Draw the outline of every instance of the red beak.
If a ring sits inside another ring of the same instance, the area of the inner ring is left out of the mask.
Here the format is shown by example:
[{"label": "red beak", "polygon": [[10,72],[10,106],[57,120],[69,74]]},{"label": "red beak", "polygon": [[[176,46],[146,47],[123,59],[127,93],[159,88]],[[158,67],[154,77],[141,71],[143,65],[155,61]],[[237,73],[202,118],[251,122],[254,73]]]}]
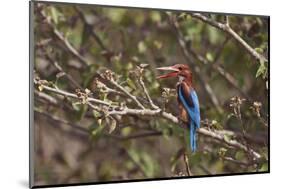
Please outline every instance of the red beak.
[{"label": "red beak", "polygon": [[172,77],[177,77],[179,71],[178,69],[173,67],[174,66],[171,66],[167,67],[160,67],[155,69],[167,71],[173,71],[171,72],[170,73],[158,76],[157,79],[167,78]]}]

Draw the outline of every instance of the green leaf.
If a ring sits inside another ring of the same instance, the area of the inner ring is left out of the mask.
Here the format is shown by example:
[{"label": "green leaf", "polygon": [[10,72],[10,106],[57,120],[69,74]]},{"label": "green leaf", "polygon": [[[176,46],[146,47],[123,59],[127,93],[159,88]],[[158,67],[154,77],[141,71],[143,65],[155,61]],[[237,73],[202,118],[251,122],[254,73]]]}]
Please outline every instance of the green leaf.
[{"label": "green leaf", "polygon": [[158,49],[161,49],[163,47],[163,43],[159,41],[155,40],[153,42],[154,46]]},{"label": "green leaf", "polygon": [[104,120],[100,119],[96,119],[98,120],[94,120],[89,127],[90,134],[91,138],[95,140],[99,139],[99,137],[101,137],[103,133],[104,127],[105,129]]},{"label": "green leaf", "polygon": [[185,13],[182,13],[177,17],[179,21],[183,20],[187,20],[185,19],[189,16]]},{"label": "green leaf", "polygon": [[227,149],[222,147],[221,147],[218,152],[218,154],[220,157],[224,157],[227,151]]},{"label": "green leaf", "polygon": [[144,41],[140,41],[138,44],[138,49],[139,53],[145,53],[147,49],[146,45]]},{"label": "green leaf", "polygon": [[151,18],[153,21],[154,22],[160,22],[161,21],[161,17],[160,12],[156,11],[152,11],[154,12],[151,12]]},{"label": "green leaf", "polygon": [[128,85],[129,85],[130,88],[136,90],[136,85],[135,84],[131,79],[127,78],[127,80],[126,80]]},{"label": "green leaf", "polygon": [[121,22],[121,21],[123,18],[126,12],[126,9],[124,9],[118,8],[120,9],[113,8],[115,9],[108,8],[106,12],[107,16],[115,23],[117,23]]},{"label": "green leaf", "polygon": [[221,39],[221,33],[216,30],[215,28],[211,27],[207,27],[207,29],[210,41],[212,44],[217,44]]},{"label": "green leaf", "polygon": [[52,6],[51,9],[51,16],[55,24],[58,24],[58,20],[60,19],[58,19],[59,15],[58,12],[55,7]]},{"label": "green leaf", "polygon": [[214,57],[213,56],[209,51],[206,55],[206,59],[211,62],[215,61],[214,60]]},{"label": "green leaf", "polygon": [[117,125],[117,121],[115,119],[111,118],[110,120],[109,127],[109,134],[110,134],[115,130]]},{"label": "green leaf", "polygon": [[260,171],[268,171],[268,163],[264,163],[259,170]]},{"label": "green leaf", "polygon": [[92,111],[94,117],[96,118],[100,118],[101,117],[101,113],[95,110]]},{"label": "green leaf", "polygon": [[224,136],[224,140],[228,142],[232,141],[231,140],[231,136],[225,134]]},{"label": "green leaf", "polygon": [[242,151],[237,151],[235,155],[235,159],[240,160],[245,158],[245,153]]},{"label": "green leaf", "polygon": [[81,102],[73,102],[72,105],[73,109],[77,112],[75,115],[75,119],[77,120],[81,120],[84,116],[88,109],[88,105],[86,104],[81,104]]},{"label": "green leaf", "polygon": [[162,130],[163,136],[165,139],[170,139],[172,131],[171,132],[171,128],[167,127],[168,128],[165,128]]},{"label": "green leaf", "polygon": [[78,120],[84,119],[83,118],[88,109],[88,105],[87,104],[83,104],[83,106],[82,104],[78,114]]},{"label": "green leaf", "polygon": [[130,127],[124,127],[124,129],[123,127],[121,131],[122,135],[123,136],[127,136],[132,132],[132,128]]},{"label": "green leaf", "polygon": [[260,65],[256,73],[256,78],[260,76],[262,76],[263,79],[265,79],[267,75],[267,67],[265,65],[264,61],[262,61],[261,60]]},{"label": "green leaf", "polygon": [[255,48],[255,52],[256,51],[261,54],[263,53],[263,49],[261,48]]},{"label": "green leaf", "polygon": [[101,133],[104,128],[104,127],[105,126],[101,125],[95,128],[91,131],[92,137],[96,137],[100,136]]},{"label": "green leaf", "polygon": [[82,103],[78,102],[72,102],[72,106],[75,111],[79,111],[80,109],[80,104]]}]

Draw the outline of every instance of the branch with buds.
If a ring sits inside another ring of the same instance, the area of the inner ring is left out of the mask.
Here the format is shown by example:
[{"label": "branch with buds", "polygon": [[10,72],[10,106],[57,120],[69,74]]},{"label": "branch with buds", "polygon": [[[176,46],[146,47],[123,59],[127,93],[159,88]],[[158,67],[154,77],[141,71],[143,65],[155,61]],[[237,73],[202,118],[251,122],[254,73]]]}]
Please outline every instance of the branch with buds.
[{"label": "branch with buds", "polygon": [[[91,92],[90,90],[86,89],[83,91],[79,89],[76,90],[74,94],[57,88],[54,86],[52,87],[50,83],[45,80],[41,80],[38,78],[34,79],[34,83],[41,92],[46,91],[59,95],[72,98],[77,99],[83,104],[88,104],[92,109],[102,113],[105,116],[124,116],[128,115],[145,116],[155,116],[163,118],[173,123],[178,124],[180,122],[177,117],[172,114],[165,111],[157,106],[158,108],[153,109],[147,108],[138,101],[136,97],[115,81],[115,77],[113,72],[108,70],[101,74],[102,77],[108,81],[121,92],[127,95],[133,102],[139,106],[139,109],[130,108],[126,106],[116,105],[112,105],[117,103],[112,103],[97,99],[89,96]],[[256,161],[260,159],[261,155],[253,149],[249,148],[236,140],[232,139],[226,139],[222,131],[211,130],[204,128],[200,128],[197,132],[204,137],[208,137],[221,142],[225,144],[229,147],[239,149],[251,154],[253,160]],[[100,82],[101,87],[108,90],[108,87],[104,84]]]}]

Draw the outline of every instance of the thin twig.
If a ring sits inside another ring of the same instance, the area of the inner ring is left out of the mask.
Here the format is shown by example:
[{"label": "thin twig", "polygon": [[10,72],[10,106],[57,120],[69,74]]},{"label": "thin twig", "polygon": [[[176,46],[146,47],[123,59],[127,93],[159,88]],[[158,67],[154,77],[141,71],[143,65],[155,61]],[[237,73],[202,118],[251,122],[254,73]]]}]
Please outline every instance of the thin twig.
[{"label": "thin twig", "polygon": [[89,63],[86,58],[83,57],[73,46],[63,35],[55,26],[52,22],[50,17],[48,17],[42,10],[38,12],[43,18],[45,22],[51,28],[53,33],[65,46],[71,54],[75,57],[82,63],[84,67],[89,65]]},{"label": "thin twig", "polygon": [[[39,82],[34,79],[34,83],[39,85],[44,89],[42,90],[46,90],[50,92],[51,92],[64,96],[73,98],[78,99],[80,98],[76,95],[77,94],[72,93],[56,88],[50,87],[45,85],[41,85]],[[92,102],[94,103],[103,105],[108,106],[113,106],[110,103],[97,99],[89,97],[87,100],[89,101],[87,102]]]},{"label": "thin twig", "polygon": [[82,89],[81,85],[69,74],[65,71],[64,70],[59,64],[59,63],[52,58],[49,54],[48,55],[46,51],[45,54],[45,58],[57,68],[57,70],[64,74],[70,82],[75,88],[79,88]]},{"label": "thin twig", "polygon": [[[84,127],[78,126],[81,128],[77,128],[75,124],[73,125],[67,125],[71,127],[73,129],[67,129],[67,130],[63,128],[63,124],[67,124],[64,121],[64,119],[61,123],[61,119],[45,112],[35,110],[34,109],[35,113],[42,115],[58,124],[47,124],[47,126],[51,127],[58,130],[63,131],[63,135],[64,134],[72,135],[71,136],[73,139],[76,138],[84,142],[89,142],[89,137],[88,139],[89,133],[89,132],[83,128]],[[77,132],[78,131],[80,132]]]},{"label": "thin twig", "polygon": [[188,176],[192,176],[191,170],[190,169],[188,157],[186,153],[184,153],[184,156],[183,154],[185,164],[186,170]]},{"label": "thin twig", "polygon": [[158,109],[160,108],[156,105],[155,105],[150,96],[148,92],[144,82],[143,81],[143,77],[141,76],[139,80],[139,82],[145,94],[147,99],[149,102],[150,106],[154,109]]},{"label": "thin twig", "polygon": [[115,139],[122,140],[130,140],[134,139],[143,138],[155,136],[162,136],[163,134],[163,132],[159,131],[150,131],[152,132],[148,132],[138,133],[126,136],[112,135],[112,134],[107,136],[111,137]]},{"label": "thin twig", "polygon": [[124,93],[136,103],[140,108],[145,109],[145,108],[139,101],[136,96],[133,95],[129,92],[123,87],[117,83],[117,82],[113,80],[109,80],[109,82],[119,90],[123,92]]},{"label": "thin twig", "polygon": [[234,39],[243,47],[246,49],[249,54],[257,60],[260,61],[268,62],[268,61],[264,56],[260,54],[253,48],[243,39],[231,28],[228,22],[224,24],[216,21],[211,18],[209,18],[199,13],[189,13],[191,16],[204,22],[220,30],[225,32],[231,36]]},{"label": "thin twig", "polygon": [[248,167],[251,165],[249,163],[241,161],[234,159],[231,157],[223,157],[223,160],[227,161],[240,165],[241,166]]},{"label": "thin twig", "polygon": [[243,97],[247,98],[247,99],[251,100],[251,97],[244,92],[238,84],[238,82],[234,77],[233,75],[232,75],[228,72],[221,66],[215,63],[210,63],[207,59],[200,55],[195,52],[194,51],[193,49],[189,48],[190,54],[200,62],[204,64],[205,65],[211,65],[211,68],[221,75],[226,81],[236,89],[239,93],[243,95]]},{"label": "thin twig", "polygon": [[214,55],[213,64],[215,64],[219,61],[218,60],[222,53],[226,45],[230,39],[229,35],[228,37],[227,35],[224,41],[223,41],[221,45],[217,48],[214,54],[216,55]]},{"label": "thin twig", "polygon": [[85,27],[89,28],[90,33],[96,41],[97,43],[103,51],[109,51],[100,38],[96,33],[94,30],[92,25],[88,23],[84,15],[80,9],[76,6],[74,6],[74,7],[78,14],[80,18],[83,22],[85,25]]},{"label": "thin twig", "polygon": [[35,108],[34,111],[43,115],[59,123],[71,126],[74,129],[78,131],[83,132],[88,134],[89,132],[89,130],[83,127],[70,122],[62,119],[53,115],[50,114],[38,109],[39,108]]},{"label": "thin twig", "polygon": [[45,93],[37,91],[38,90],[34,90],[34,94],[38,96],[38,97],[43,99],[50,103],[50,104],[57,105],[58,103],[57,99],[56,99],[53,97]]},{"label": "thin twig", "polygon": [[[262,135],[263,136],[254,135],[256,136],[251,135],[246,133],[245,136],[246,140],[250,143],[252,143],[256,145],[259,145],[263,146],[266,142],[267,141],[267,137]],[[235,138],[240,140],[241,139],[243,138],[243,134],[239,132],[236,132],[228,130],[219,130],[215,132],[217,132],[217,133],[231,137],[235,137]]]}]

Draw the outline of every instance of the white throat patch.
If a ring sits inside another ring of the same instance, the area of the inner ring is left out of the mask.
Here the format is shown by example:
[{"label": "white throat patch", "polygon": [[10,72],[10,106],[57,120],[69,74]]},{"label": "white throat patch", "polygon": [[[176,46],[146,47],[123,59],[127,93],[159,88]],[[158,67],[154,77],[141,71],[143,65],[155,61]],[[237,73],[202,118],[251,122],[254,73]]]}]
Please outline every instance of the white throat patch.
[{"label": "white throat patch", "polygon": [[184,78],[183,76],[179,76],[179,82],[181,82],[185,79]]}]

